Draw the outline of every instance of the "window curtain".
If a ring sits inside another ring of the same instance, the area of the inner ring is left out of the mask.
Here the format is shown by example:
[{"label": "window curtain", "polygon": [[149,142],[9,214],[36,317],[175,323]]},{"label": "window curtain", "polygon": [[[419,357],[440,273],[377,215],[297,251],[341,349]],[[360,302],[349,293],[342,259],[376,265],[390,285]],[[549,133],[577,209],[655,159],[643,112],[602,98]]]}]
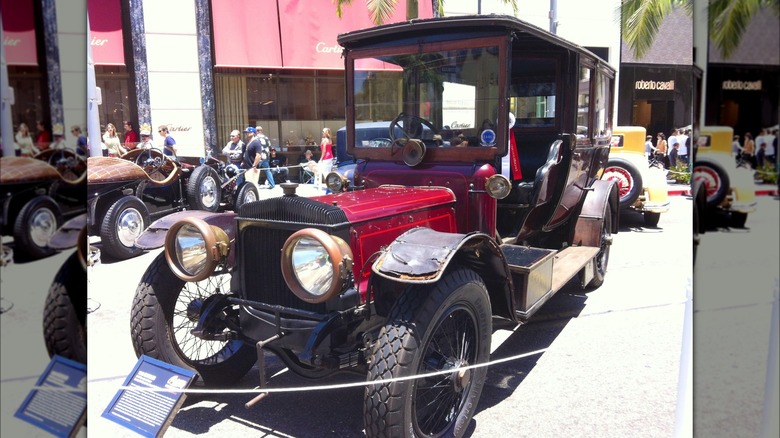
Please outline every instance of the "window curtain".
[{"label": "window curtain", "polygon": [[[242,132],[248,125],[248,108],[246,78],[242,76],[215,75],[215,90],[217,122],[218,148],[220,151],[229,140],[229,135],[232,130],[236,129]],[[244,140],[243,133],[242,140]]]}]

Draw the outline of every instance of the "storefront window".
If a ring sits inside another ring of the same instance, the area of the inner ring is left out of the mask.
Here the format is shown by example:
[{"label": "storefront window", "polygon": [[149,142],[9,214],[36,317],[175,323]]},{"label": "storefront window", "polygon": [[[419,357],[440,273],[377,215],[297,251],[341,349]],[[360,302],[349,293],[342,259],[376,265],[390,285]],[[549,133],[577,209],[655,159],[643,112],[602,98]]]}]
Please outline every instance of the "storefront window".
[{"label": "storefront window", "polygon": [[[41,75],[36,67],[24,67],[8,66],[9,86],[13,89],[14,95],[14,105],[11,106],[12,110],[12,121],[15,133],[20,123],[25,123],[28,127],[33,135],[35,130],[37,120],[48,119],[43,104],[49,100],[43,96],[42,81]],[[48,128],[49,122],[50,121],[44,120]]]},{"label": "storefront window", "polygon": [[[116,127],[118,132],[122,135],[123,123],[126,120],[133,120],[131,108],[131,102],[128,85],[129,81],[129,76],[126,67],[108,66],[96,66],[96,84],[101,90],[102,103],[99,107],[99,117],[102,132],[108,123],[112,123]],[[132,125],[137,128],[136,123]]]}]

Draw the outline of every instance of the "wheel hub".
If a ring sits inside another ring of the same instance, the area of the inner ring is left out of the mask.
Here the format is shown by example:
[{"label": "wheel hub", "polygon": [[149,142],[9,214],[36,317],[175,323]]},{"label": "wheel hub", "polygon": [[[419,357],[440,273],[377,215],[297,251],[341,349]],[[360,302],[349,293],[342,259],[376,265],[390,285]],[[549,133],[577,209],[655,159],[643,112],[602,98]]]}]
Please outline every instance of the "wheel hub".
[{"label": "wheel hub", "polygon": [[188,321],[196,322],[199,320],[203,306],[203,301],[200,299],[195,299],[190,302],[187,306],[186,313]]},{"label": "wheel hub", "polygon": [[452,371],[449,375],[449,379],[452,385],[453,391],[460,394],[470,384],[472,376],[472,370],[463,367],[468,367],[468,361],[464,360],[460,360],[453,358],[452,360],[448,360],[448,367],[452,369]]}]

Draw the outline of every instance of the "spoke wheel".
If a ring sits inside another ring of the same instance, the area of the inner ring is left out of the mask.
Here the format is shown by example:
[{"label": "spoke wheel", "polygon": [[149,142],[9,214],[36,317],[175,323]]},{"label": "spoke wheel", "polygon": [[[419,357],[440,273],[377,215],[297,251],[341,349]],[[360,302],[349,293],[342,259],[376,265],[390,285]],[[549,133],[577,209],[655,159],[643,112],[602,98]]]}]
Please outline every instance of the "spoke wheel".
[{"label": "spoke wheel", "polygon": [[[207,385],[228,385],[241,379],[256,361],[255,349],[238,340],[225,341],[207,340],[194,336],[191,332],[196,326],[206,300],[216,294],[228,294],[230,290],[230,274],[212,276],[200,282],[185,282],[174,275],[166,263],[164,254],[160,254],[146,271],[136,292],[131,313],[131,337],[137,356],[144,354],[169,363],[196,371]],[[226,319],[237,321],[237,308],[232,307],[222,311]]]},{"label": "spoke wheel", "polygon": [[486,376],[487,368],[462,369],[468,366],[486,362],[489,357],[492,320],[489,298],[484,284],[474,271],[459,269],[449,273],[430,290],[420,287],[411,288],[405,292],[396,304],[373,346],[369,362],[368,381],[375,381],[422,374],[441,373],[430,377],[371,385],[367,386],[364,408],[365,427],[367,436],[397,437],[402,436],[450,437],[463,435],[474,413]]}]

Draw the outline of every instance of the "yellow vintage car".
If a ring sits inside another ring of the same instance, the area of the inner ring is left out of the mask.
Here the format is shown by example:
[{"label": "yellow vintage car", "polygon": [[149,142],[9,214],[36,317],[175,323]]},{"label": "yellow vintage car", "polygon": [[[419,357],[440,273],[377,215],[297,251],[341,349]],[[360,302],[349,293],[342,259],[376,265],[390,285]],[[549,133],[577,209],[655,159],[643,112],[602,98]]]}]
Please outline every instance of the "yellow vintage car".
[{"label": "yellow vintage car", "polygon": [[632,126],[618,126],[613,131],[612,142],[607,166],[604,171],[602,178],[616,181],[618,185],[621,209],[632,209],[643,214],[645,225],[651,227],[657,226],[661,213],[668,211],[670,204],[666,176],[666,172],[661,164],[650,165],[645,152],[646,129],[642,127]]},{"label": "yellow vintage car", "polygon": [[732,155],[733,128],[726,126],[705,126],[701,128],[697,139],[693,172],[693,180],[701,182],[706,188],[708,208],[716,208],[729,213],[731,226],[739,228],[744,227],[748,213],[755,211],[757,203],[755,192],[755,184],[752,171],[749,167],[737,166]]}]

